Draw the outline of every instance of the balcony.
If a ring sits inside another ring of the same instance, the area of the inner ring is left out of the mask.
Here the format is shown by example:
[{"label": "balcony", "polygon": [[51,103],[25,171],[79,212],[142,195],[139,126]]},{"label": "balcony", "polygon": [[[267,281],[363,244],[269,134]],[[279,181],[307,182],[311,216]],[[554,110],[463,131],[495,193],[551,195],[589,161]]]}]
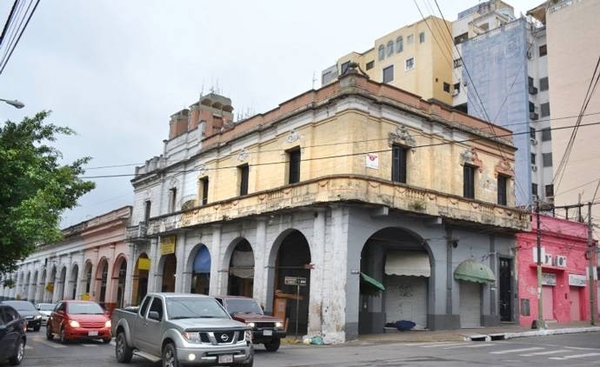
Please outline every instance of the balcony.
[{"label": "balcony", "polygon": [[143,242],[147,240],[146,236],[147,234],[147,224],[143,222],[141,222],[137,225],[133,226],[128,226],[126,229],[126,240],[129,242]]}]

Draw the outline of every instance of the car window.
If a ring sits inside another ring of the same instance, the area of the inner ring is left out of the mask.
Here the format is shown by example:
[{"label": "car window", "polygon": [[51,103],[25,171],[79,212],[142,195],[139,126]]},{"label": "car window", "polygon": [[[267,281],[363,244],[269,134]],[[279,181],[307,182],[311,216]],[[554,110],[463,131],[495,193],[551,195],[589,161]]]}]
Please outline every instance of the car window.
[{"label": "car window", "polygon": [[38,304],[38,306],[37,308],[41,311],[52,311],[55,307],[55,305],[53,304],[48,304],[44,303],[42,304]]},{"label": "car window", "polygon": [[14,320],[18,319],[19,318],[19,314],[15,311],[9,307],[2,307],[1,306],[0,311],[1,324],[7,324]]},{"label": "car window", "polygon": [[147,297],[144,301],[141,308],[140,315],[142,316],[146,316],[146,313],[150,303],[151,299],[150,297]]},{"label": "car window", "polygon": [[153,299],[152,304],[150,308],[150,311],[154,311],[158,312],[159,318],[159,320],[162,320],[163,316],[162,300],[159,298],[157,297]]},{"label": "car window", "polygon": [[211,298],[181,297],[171,297],[166,300],[167,304],[167,311],[169,319],[198,318],[229,318],[229,316],[223,309],[218,302]]},{"label": "car window", "polygon": [[241,298],[237,299],[236,298],[226,299],[226,308],[229,313],[239,313],[237,312],[246,313],[250,313],[263,314],[263,311],[255,299],[245,299]]},{"label": "car window", "polygon": [[72,315],[89,315],[104,314],[104,310],[102,309],[100,305],[94,302],[70,302],[68,305],[68,313]]},{"label": "car window", "polygon": [[56,311],[65,311],[66,309],[66,305],[63,301],[62,303],[60,303],[56,309]]}]

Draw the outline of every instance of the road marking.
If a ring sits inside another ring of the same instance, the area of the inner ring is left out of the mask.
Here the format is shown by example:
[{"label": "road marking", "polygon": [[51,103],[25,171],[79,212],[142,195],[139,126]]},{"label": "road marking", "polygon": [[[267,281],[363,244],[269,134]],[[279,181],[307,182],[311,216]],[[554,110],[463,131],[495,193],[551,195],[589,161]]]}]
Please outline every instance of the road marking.
[{"label": "road marking", "polygon": [[525,354],[521,354],[520,356],[527,357],[537,356],[554,354],[561,353],[568,353],[572,351],[566,350],[562,350],[558,349],[560,350],[554,350],[541,352],[537,352]]},{"label": "road marking", "polygon": [[97,344],[91,344],[81,343],[80,345],[84,346],[85,347],[96,347],[99,345]]},{"label": "road marking", "polygon": [[25,349],[28,350],[34,349],[32,346],[28,345],[27,346],[26,344]]},{"label": "road marking", "polygon": [[490,352],[490,354],[503,354],[516,353],[532,351],[537,350],[541,350],[545,348],[539,347],[530,347],[532,348],[527,348],[515,349],[499,351]]},{"label": "road marking", "polygon": [[49,346],[56,349],[63,348],[67,347],[66,346],[61,344],[56,344],[58,343],[51,342],[44,340],[37,340],[36,342]]},{"label": "road marking", "polygon": [[456,349],[465,348],[474,348],[489,347],[496,346],[491,343],[486,343],[488,344],[475,344],[469,345],[453,346],[445,348],[442,349],[446,350]]},{"label": "road marking", "polygon": [[443,343],[438,343],[426,345],[419,345],[420,347],[427,348],[445,347],[450,346],[457,346],[462,345],[462,346],[466,345],[466,342],[462,342],[454,343],[450,342],[447,342]]},{"label": "road marking", "polygon": [[563,360],[579,358],[584,358],[589,357],[600,356],[600,353],[588,353],[586,354],[574,355],[559,357],[549,357],[549,359],[556,360]]}]

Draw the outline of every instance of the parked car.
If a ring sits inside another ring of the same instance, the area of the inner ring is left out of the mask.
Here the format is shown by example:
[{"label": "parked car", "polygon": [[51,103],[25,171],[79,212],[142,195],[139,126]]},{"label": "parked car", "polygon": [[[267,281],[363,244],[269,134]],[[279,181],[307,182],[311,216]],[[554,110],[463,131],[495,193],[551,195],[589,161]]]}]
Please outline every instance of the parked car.
[{"label": "parked car", "polygon": [[224,296],[214,296],[225,308],[232,317],[234,319],[245,323],[251,327],[253,334],[252,339],[254,344],[264,344],[267,351],[276,351],[280,348],[281,339],[286,337],[286,332],[284,328],[283,320],[269,315],[265,315],[263,309],[255,299],[247,297],[226,295]]},{"label": "parked car", "polygon": [[59,302],[49,317],[46,328],[46,336],[48,340],[52,340],[55,334],[59,336],[61,343],[65,344],[71,341],[80,340],[101,340],[105,343],[109,343],[112,337],[111,332],[111,321],[104,311],[97,302],[80,300],[64,300]]},{"label": "parked car", "polygon": [[35,307],[31,302],[23,300],[6,300],[1,303],[6,304],[11,306],[19,312],[19,314],[25,318],[27,322],[27,328],[37,332],[40,330],[42,321],[42,315]]},{"label": "parked car", "polygon": [[0,304],[0,364],[6,360],[12,365],[19,365],[23,359],[27,339],[26,334],[26,328],[27,322],[23,316],[15,309],[11,306],[3,303],[4,304]]},{"label": "parked car", "polygon": [[55,303],[38,303],[35,307],[42,315],[41,323],[42,325],[46,325],[49,317],[51,313],[54,309],[56,305]]},{"label": "parked car", "polygon": [[249,328],[246,324],[233,320],[223,307],[212,297],[198,294],[163,293],[150,293],[146,295],[137,311],[122,309],[115,309],[112,315],[113,332],[116,337],[116,360],[120,363],[129,363],[135,354],[154,362],[162,361],[162,366],[196,365],[201,366],[226,366],[253,367],[254,351]]}]

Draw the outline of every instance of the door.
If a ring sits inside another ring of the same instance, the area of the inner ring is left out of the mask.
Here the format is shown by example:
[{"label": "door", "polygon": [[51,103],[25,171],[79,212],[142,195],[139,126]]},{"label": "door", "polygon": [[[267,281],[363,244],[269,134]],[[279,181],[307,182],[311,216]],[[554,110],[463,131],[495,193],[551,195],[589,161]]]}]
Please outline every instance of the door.
[{"label": "door", "polygon": [[459,308],[461,328],[476,328],[481,327],[481,284],[474,282],[460,281],[460,299]]},{"label": "door", "polygon": [[570,287],[570,292],[569,296],[570,300],[570,317],[571,321],[581,321],[581,305],[580,298],[581,288],[575,287]]},{"label": "door", "polygon": [[553,287],[549,286],[543,286],[542,288],[543,306],[543,316],[544,320],[552,320],[554,319],[553,312]]},{"label": "door", "polygon": [[512,284],[512,259],[508,258],[499,258],[499,310],[501,321],[513,321],[512,313],[513,306],[512,301],[513,297]]}]

